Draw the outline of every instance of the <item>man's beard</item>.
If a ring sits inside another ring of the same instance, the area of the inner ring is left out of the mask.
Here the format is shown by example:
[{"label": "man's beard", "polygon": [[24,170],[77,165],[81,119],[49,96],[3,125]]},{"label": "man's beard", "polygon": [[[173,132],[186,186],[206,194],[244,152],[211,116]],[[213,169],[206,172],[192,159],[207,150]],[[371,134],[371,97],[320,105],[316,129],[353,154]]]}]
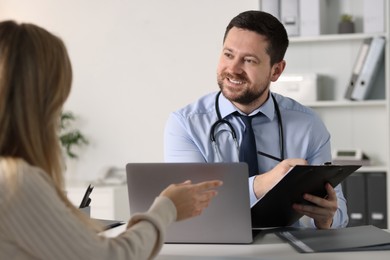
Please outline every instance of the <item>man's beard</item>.
[{"label": "man's beard", "polygon": [[[223,81],[229,75],[225,74],[221,74],[223,75],[217,77],[217,82],[219,86],[220,89],[226,98],[232,102],[238,103],[244,105],[248,105],[250,104],[261,97],[266,90],[268,88],[261,88],[256,91],[251,90],[247,88],[244,91],[240,96],[230,97],[232,96],[227,95],[226,91],[224,91],[225,87]],[[248,83],[249,82],[246,78],[242,77],[237,80],[242,80]],[[237,79],[237,76],[233,78]]]}]

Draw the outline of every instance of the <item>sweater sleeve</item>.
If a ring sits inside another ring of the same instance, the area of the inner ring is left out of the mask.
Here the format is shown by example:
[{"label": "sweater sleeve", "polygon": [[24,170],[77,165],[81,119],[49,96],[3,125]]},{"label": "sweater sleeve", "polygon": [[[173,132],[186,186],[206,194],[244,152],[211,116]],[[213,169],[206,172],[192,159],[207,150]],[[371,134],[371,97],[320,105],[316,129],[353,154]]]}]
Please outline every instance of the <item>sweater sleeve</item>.
[{"label": "sweater sleeve", "polygon": [[[117,237],[109,238],[100,236],[76,218],[58,197],[54,188],[45,178],[45,173],[35,167],[25,166],[21,174],[15,194],[4,199],[5,195],[0,191],[0,243],[4,245],[0,247],[0,258],[8,256],[33,259],[150,259],[158,253],[162,245],[166,227],[176,219],[176,210],[172,202],[167,198],[157,198],[148,212],[136,215],[131,219],[127,230]],[[8,184],[4,178],[0,178],[0,190]]]}]

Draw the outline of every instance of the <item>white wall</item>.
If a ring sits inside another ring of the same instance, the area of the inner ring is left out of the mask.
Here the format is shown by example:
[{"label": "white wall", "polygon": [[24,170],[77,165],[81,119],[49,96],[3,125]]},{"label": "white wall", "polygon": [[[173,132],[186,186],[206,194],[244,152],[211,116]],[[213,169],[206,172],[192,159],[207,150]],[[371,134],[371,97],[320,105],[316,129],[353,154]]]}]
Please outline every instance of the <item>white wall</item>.
[{"label": "white wall", "polygon": [[0,19],[14,19],[20,22],[31,22],[41,26],[58,35],[65,41],[72,61],[74,73],[73,88],[70,97],[65,105],[66,110],[71,110],[79,117],[78,126],[90,140],[90,145],[80,151],[80,159],[76,162],[68,163],[68,179],[86,180],[95,179],[108,165],[123,168],[127,162],[144,162],[163,161],[163,130],[168,114],[201,96],[217,89],[216,78],[216,67],[225,28],[229,21],[241,11],[258,8],[258,0],[68,0],[64,1],[42,0],[0,0]]}]

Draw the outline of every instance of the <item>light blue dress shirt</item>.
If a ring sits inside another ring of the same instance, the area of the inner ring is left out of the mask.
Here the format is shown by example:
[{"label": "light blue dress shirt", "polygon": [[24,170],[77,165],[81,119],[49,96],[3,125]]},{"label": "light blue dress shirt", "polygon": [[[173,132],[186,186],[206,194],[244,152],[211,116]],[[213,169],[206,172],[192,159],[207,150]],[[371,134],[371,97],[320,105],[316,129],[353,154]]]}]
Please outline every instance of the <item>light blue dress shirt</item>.
[{"label": "light blue dress shirt", "polygon": [[[218,92],[214,92],[202,97],[196,102],[170,114],[165,128],[164,139],[164,154],[166,162],[238,162],[238,146],[233,141],[231,130],[226,124],[219,125],[213,133],[216,141],[214,146],[210,139],[210,131],[212,126],[218,119],[215,106],[215,99]],[[284,142],[284,158],[303,158],[311,165],[319,165],[331,161],[330,135],[320,118],[310,109],[291,99],[272,92],[276,99],[282,118]],[[259,116],[253,118],[252,123],[256,139],[257,150],[281,158],[279,123],[273,100],[270,96],[261,107],[251,113],[253,115],[262,112]],[[219,98],[219,107],[222,118],[230,122],[235,130],[240,145],[245,126],[239,117],[233,115],[237,108],[221,94]],[[335,188],[338,199],[338,208],[333,220],[332,228],[346,227],[348,218],[345,199],[340,184]],[[258,155],[259,173],[270,171],[278,162],[265,156]],[[253,176],[249,180],[251,206],[255,203],[257,199],[253,190]],[[295,226],[302,226],[302,223],[296,223]],[[315,226],[312,220],[310,225]]]}]

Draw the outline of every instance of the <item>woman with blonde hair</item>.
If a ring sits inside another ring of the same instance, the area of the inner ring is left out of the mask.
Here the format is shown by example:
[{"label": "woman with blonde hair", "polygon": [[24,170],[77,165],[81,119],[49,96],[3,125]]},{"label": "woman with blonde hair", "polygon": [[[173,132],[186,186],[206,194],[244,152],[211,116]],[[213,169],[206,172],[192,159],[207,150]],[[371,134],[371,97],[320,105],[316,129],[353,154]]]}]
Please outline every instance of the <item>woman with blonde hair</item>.
[{"label": "woman with blonde hair", "polygon": [[19,24],[13,21],[0,22],[0,259],[150,259],[157,255],[162,245],[166,228],[172,222],[182,220],[199,215],[217,193],[215,188],[223,184],[217,180],[194,184],[189,181],[179,184],[173,184],[164,189],[151,206],[148,212],[135,214],[129,221],[126,231],[114,238],[106,238],[98,235],[98,229],[95,224],[69,202],[64,193],[61,153],[58,136],[59,120],[62,107],[70,92],[72,76],[71,64],[65,46],[61,40],[44,29],[32,24]]}]

